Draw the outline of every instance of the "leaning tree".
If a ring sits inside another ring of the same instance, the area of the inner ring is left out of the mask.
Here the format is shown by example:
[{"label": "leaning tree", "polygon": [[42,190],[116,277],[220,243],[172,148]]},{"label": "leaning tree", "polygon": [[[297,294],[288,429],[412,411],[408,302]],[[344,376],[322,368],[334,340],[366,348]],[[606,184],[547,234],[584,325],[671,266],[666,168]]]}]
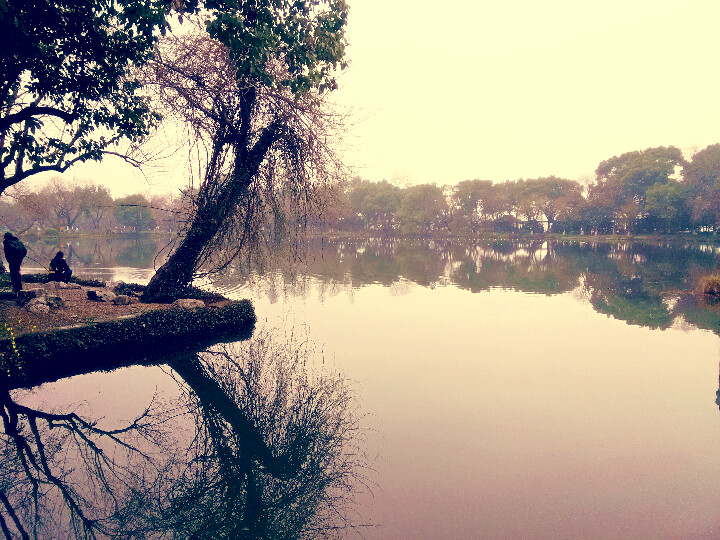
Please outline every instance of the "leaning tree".
[{"label": "leaning tree", "polygon": [[249,2],[206,4],[209,9],[199,15],[194,31],[167,36],[158,46],[155,60],[146,68],[144,83],[164,115],[178,119],[186,127],[201,168],[198,184],[192,188],[193,210],[183,235],[167,262],[155,274],[143,295],[146,302],[172,296],[189,284],[211,257],[221,254],[216,264],[224,265],[255,238],[261,228],[259,219],[268,213],[282,216],[281,206],[289,203],[301,207],[309,202],[313,186],[331,175],[336,166],[330,137],[335,131],[339,116],[328,112],[325,96],[336,87],[335,74],[344,67],[345,30],[348,8],[343,0],[261,0]]}]

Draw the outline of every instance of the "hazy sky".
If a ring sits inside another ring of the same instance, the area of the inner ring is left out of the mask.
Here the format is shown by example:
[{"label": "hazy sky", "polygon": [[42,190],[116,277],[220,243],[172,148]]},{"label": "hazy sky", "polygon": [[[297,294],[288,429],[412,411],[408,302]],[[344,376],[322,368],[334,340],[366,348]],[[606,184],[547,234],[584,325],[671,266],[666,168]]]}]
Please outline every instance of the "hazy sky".
[{"label": "hazy sky", "polygon": [[[720,3],[716,0],[609,0],[594,3],[563,0],[472,1],[348,0],[351,7],[348,32],[350,68],[340,77],[337,99],[344,107],[352,107],[355,120],[346,138],[346,161],[359,175],[372,180],[399,178],[413,183],[432,182],[448,184],[471,178],[501,180],[555,175],[575,179],[592,175],[599,162],[619,153],[662,145],[675,145],[687,151],[720,142]],[[112,187],[115,195],[183,184],[182,173],[149,175],[149,183],[116,163],[72,169],[67,176],[91,177]]]}]

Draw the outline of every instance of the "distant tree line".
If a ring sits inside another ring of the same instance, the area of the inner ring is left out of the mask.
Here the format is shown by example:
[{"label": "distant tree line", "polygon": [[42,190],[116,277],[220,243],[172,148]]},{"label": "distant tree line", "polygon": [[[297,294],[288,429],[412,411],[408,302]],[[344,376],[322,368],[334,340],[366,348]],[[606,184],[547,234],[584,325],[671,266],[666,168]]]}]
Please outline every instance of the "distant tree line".
[{"label": "distant tree line", "polygon": [[[716,232],[720,227],[720,144],[713,144],[686,159],[677,147],[660,147],[625,153],[606,160],[599,164],[592,179],[584,183],[554,176],[498,182],[477,179],[464,181],[452,186],[426,184],[401,187],[386,181],[372,182],[357,177],[343,184],[317,186],[310,196],[320,203],[314,215],[300,214],[296,205],[282,203],[294,194],[279,192],[273,196],[271,208],[260,225],[259,237],[275,239],[289,235],[298,227],[327,231],[372,232],[383,235],[431,236],[436,235],[471,235],[486,232],[549,232],[563,234],[660,234],[682,232]],[[0,227],[21,234],[45,231],[49,229],[92,231],[101,233],[159,231],[176,232],[181,230],[187,218],[191,197],[137,194],[115,199],[104,186],[89,182],[69,184],[57,177],[39,191],[30,191],[23,186],[8,190],[0,200]]]},{"label": "distant tree line", "polygon": [[599,163],[593,179],[586,183],[554,176],[498,182],[477,179],[463,181],[454,186],[418,185],[402,188],[385,181],[373,182],[357,179],[324,195],[326,209],[316,224],[326,228],[341,230],[362,230],[406,235],[461,234],[521,231],[584,234],[642,234],[704,231],[715,232],[720,225],[720,143],[696,152],[688,161],[677,147],[660,147],[624,153]]},{"label": "distant tree line", "polygon": [[174,232],[180,229],[186,210],[182,198],[169,195],[145,195],[140,193],[114,198],[105,186],[89,182],[69,183],[58,177],[52,180],[39,191],[32,191],[23,186],[18,186],[5,192],[0,200],[0,230],[9,230],[20,235],[36,235],[54,231],[78,231],[104,234],[153,231]]}]

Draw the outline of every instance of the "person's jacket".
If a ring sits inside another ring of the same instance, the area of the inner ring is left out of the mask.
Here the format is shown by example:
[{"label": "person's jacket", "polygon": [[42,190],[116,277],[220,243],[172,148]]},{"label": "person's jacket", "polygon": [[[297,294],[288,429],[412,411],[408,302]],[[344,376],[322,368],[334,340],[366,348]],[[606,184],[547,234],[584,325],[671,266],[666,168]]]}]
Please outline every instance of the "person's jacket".
[{"label": "person's jacket", "polygon": [[59,259],[53,258],[50,263],[50,270],[54,272],[60,273],[64,273],[69,271],[69,267],[65,259]]},{"label": "person's jacket", "polygon": [[27,253],[27,250],[22,242],[17,237],[11,236],[13,237],[3,239],[3,245],[6,258],[9,262],[14,261],[21,262]]}]

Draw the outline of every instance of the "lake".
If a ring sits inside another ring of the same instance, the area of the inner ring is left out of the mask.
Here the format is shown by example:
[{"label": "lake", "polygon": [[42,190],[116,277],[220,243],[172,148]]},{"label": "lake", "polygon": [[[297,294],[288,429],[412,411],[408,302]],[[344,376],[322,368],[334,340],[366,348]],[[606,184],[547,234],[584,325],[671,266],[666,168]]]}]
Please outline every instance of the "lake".
[{"label": "lake", "polygon": [[[717,269],[717,250],[708,244],[670,245],[404,240],[325,240],[312,241],[301,255],[302,265],[276,262],[231,267],[224,274],[204,279],[201,284],[233,298],[251,298],[258,317],[258,326],[306,336],[320,350],[323,366],[348,378],[360,404],[363,443],[371,469],[364,473],[369,488],[360,491],[351,518],[359,526],[349,537],[380,539],[511,538],[715,538],[720,537],[720,412],[717,406],[720,309],[703,303],[693,293],[700,277]],[[55,404],[73,400],[93,404],[99,417],[133,415],[158,388],[168,387],[160,368],[135,368],[81,377],[45,386],[29,399]],[[74,275],[143,282],[152,275],[153,257],[163,242],[138,240],[123,246],[98,246],[87,240],[72,246]],[[32,245],[31,253],[44,262],[58,245]]]}]

